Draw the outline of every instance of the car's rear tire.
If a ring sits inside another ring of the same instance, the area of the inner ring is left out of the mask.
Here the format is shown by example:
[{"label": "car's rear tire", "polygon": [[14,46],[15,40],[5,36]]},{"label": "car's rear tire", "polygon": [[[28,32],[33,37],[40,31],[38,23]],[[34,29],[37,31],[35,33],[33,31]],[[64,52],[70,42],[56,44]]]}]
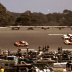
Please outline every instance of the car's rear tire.
[{"label": "car's rear tire", "polygon": [[18,47],[20,46],[14,43],[14,46]]}]

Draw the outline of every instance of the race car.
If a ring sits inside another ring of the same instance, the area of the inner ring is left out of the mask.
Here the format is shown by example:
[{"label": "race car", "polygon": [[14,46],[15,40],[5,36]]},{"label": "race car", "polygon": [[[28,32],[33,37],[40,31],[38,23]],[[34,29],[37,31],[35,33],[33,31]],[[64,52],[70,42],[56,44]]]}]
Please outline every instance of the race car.
[{"label": "race car", "polygon": [[72,34],[64,34],[62,38],[64,39],[68,39],[72,38]]},{"label": "race car", "polygon": [[27,47],[29,44],[25,41],[16,41],[14,44],[14,46],[21,47]]},{"label": "race car", "polygon": [[71,45],[72,43],[72,39],[65,39],[64,42],[66,45]]}]

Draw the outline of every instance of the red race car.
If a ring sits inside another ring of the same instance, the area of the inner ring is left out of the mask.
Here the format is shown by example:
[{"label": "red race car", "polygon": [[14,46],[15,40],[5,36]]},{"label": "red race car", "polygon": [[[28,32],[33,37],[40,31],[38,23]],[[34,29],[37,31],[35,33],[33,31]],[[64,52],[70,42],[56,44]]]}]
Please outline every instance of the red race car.
[{"label": "red race car", "polygon": [[16,41],[14,44],[14,46],[21,47],[25,47],[29,45],[26,41]]}]

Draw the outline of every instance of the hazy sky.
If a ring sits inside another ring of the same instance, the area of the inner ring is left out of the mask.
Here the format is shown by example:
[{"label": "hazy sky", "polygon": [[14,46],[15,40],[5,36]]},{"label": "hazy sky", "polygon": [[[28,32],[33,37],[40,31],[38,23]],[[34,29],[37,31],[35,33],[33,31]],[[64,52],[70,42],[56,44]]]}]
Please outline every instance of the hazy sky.
[{"label": "hazy sky", "polygon": [[40,12],[44,13],[57,12],[61,12],[65,9],[67,9],[72,10],[72,0],[0,0],[0,4],[1,2],[7,9],[8,10],[14,12],[20,12],[18,13],[24,12],[28,10],[32,11],[33,12]]}]

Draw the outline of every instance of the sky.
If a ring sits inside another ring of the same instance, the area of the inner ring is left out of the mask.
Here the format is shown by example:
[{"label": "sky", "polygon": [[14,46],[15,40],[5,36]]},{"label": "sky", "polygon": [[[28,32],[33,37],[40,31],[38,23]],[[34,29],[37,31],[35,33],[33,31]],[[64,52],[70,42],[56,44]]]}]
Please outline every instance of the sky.
[{"label": "sky", "polygon": [[13,12],[22,13],[28,10],[30,10],[32,12],[37,12],[46,13],[44,14],[48,13],[61,12],[63,12],[63,10],[68,9],[68,10],[72,10],[72,0],[0,0],[0,4],[1,3],[5,6],[7,10]]}]

